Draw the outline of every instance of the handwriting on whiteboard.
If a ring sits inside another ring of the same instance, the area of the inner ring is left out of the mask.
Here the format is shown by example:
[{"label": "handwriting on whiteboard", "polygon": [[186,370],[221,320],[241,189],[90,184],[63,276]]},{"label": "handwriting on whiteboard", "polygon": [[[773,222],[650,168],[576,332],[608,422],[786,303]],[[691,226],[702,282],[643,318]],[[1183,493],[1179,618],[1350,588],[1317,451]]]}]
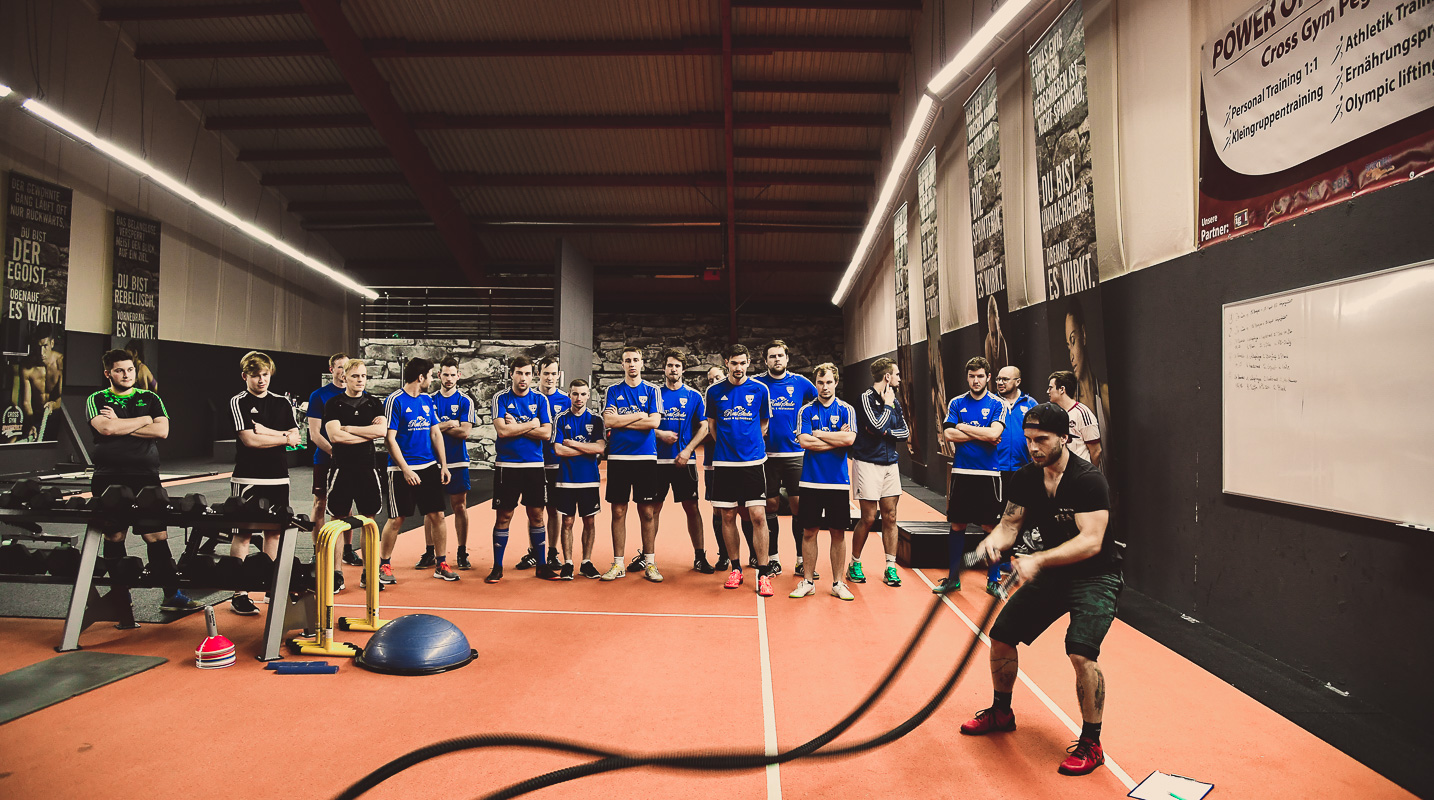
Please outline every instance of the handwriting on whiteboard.
[{"label": "handwriting on whiteboard", "polygon": [[1296,298],[1282,298],[1244,309],[1231,311],[1227,316],[1226,338],[1229,343],[1229,378],[1236,389],[1254,392],[1288,392],[1299,381],[1294,358],[1295,343],[1299,333]]}]

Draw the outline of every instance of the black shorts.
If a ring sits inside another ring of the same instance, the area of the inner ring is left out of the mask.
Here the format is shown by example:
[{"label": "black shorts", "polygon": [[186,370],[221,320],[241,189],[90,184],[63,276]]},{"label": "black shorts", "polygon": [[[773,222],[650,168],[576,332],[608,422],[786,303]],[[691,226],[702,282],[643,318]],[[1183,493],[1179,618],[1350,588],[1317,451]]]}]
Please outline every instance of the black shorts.
[{"label": "black shorts", "polygon": [[659,502],[665,494],[666,486],[662,481],[655,460],[608,460],[607,474],[606,501],[611,504],[626,504],[631,500],[638,503],[652,503]]},{"label": "black shorts", "polygon": [[848,491],[836,489],[803,488],[801,496],[801,501],[797,519],[800,529],[837,530],[845,531],[851,529],[852,523]]},{"label": "black shorts", "polygon": [[559,468],[555,465],[551,466],[545,466],[544,471],[546,492],[549,499],[553,497],[559,475]]},{"label": "black shorts", "polygon": [[559,487],[554,489],[552,497],[552,506],[561,516],[593,517],[600,511],[600,495],[599,488],[595,486],[573,488]]},{"label": "black shorts", "polygon": [[1003,508],[1003,496],[1002,481],[1000,475],[975,475],[952,473],[948,488],[948,505],[946,517],[949,522],[955,524],[973,523],[988,528],[996,525]]},{"label": "black shorts", "polygon": [[[91,487],[91,495],[98,498],[109,486],[126,486],[137,496],[142,489],[153,486],[162,486],[159,474],[119,473],[97,473],[92,476]],[[157,523],[142,524],[136,526],[134,533],[144,535],[153,534],[165,531],[165,526]],[[105,528],[105,533],[113,533],[126,529],[122,527]]]},{"label": "black shorts", "polygon": [[351,509],[356,509],[358,514],[372,518],[381,510],[384,501],[383,482],[376,468],[344,467],[324,465],[328,474],[326,492],[328,513],[335,517],[349,516]]},{"label": "black shorts", "polygon": [[671,492],[671,499],[675,502],[695,501],[698,497],[697,474],[697,466],[690,462],[685,466],[679,466],[674,463],[657,465],[657,473],[660,486],[658,497],[659,502],[667,497],[669,488]]},{"label": "black shorts", "polygon": [[796,456],[768,456],[763,466],[765,481],[765,493],[767,498],[774,498],[779,496],[781,490],[785,489],[788,497],[798,497],[801,492],[799,485],[803,468],[803,453]]},{"label": "black shorts", "polygon": [[387,509],[389,517],[400,519],[414,514],[416,508],[418,513],[424,515],[444,512],[446,508],[444,486],[441,479],[441,470],[438,464],[431,464],[415,471],[421,482],[417,485],[410,485],[401,471],[393,469],[388,470],[387,475],[388,504]]},{"label": "black shorts", "polygon": [[495,467],[492,508],[501,511],[509,511],[517,508],[520,504],[528,508],[541,508],[547,505],[546,469],[534,467],[507,467],[500,464]]},{"label": "black shorts", "polygon": [[[289,495],[290,487],[289,483],[275,484],[258,484],[240,483],[231,481],[231,496],[238,496],[247,501],[253,498],[267,498],[271,508],[283,508],[289,506]],[[266,530],[265,535],[277,535],[281,531],[275,530]]]},{"label": "black shorts", "polygon": [[1030,644],[1062,615],[1069,613],[1071,617],[1065,640],[1066,653],[1098,660],[1101,644],[1116,614],[1118,599],[1123,587],[1122,574],[1116,572],[1069,578],[1048,573],[1039,575],[1035,581],[1020,587],[1012,596],[1000,613],[989,633],[990,639],[1014,646],[1020,643]]},{"label": "black shorts", "polygon": [[765,477],[762,464],[730,467],[724,466],[714,467],[709,500],[715,508],[728,508],[766,506]]},{"label": "black shorts", "polygon": [[327,497],[328,487],[328,480],[332,464],[327,462],[313,465],[312,484],[312,494],[315,498],[324,499]]}]

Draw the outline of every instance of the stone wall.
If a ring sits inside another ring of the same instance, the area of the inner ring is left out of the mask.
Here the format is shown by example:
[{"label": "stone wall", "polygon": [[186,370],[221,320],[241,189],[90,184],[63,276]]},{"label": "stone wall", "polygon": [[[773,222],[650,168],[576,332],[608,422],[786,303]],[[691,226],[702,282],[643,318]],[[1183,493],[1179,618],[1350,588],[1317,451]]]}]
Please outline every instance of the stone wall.
[{"label": "stone wall", "polygon": [[[508,363],[516,356],[525,355],[536,360],[558,353],[558,343],[554,341],[486,341],[475,339],[362,339],[360,343],[360,356],[368,364],[370,377],[368,391],[381,398],[401,389],[403,364],[413,357],[423,357],[437,363],[450,355],[459,361],[459,389],[473,400],[478,421],[469,437],[470,460],[476,465],[490,466],[493,460],[495,436],[490,410],[492,397],[509,385]],[[436,370],[431,391],[437,391],[438,382]]]},{"label": "stone wall", "polygon": [[[705,390],[707,368],[722,364],[721,352],[727,343],[728,317],[724,314],[599,313],[595,314],[593,370],[597,397],[601,389],[622,380],[621,351],[627,344],[643,348],[645,367],[644,377],[654,383],[662,381],[662,366],[657,360],[662,350],[670,347],[685,353],[687,365],[685,381],[698,390]],[[789,344],[789,370],[811,377],[812,367],[829,360],[840,368],[844,352],[844,328],[840,312],[834,309],[830,315],[807,314],[794,315],[738,314],[739,340],[754,352],[752,375],[766,370],[761,347],[773,339],[782,339]]]}]

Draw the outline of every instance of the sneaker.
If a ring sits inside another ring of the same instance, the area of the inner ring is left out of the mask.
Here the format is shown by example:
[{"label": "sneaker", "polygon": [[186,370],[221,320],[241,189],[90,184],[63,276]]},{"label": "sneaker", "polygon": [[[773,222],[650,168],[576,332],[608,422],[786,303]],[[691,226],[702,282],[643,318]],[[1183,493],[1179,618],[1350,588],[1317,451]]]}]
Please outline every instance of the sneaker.
[{"label": "sneaker", "polygon": [[355,549],[347,548],[342,555],[342,561],[345,565],[362,567],[365,564],[362,558]]},{"label": "sneaker", "polygon": [[379,568],[379,580],[380,584],[396,584],[396,578],[391,564],[381,564]]},{"label": "sneaker", "polygon": [[360,579],[360,588],[365,589],[367,588],[367,583],[366,579],[367,571],[366,569],[360,571],[359,575]]},{"label": "sneaker", "polygon": [[601,577],[601,581],[613,581],[625,577],[626,571],[620,561],[613,564]]},{"label": "sneaker", "polygon": [[804,560],[799,558],[794,568],[794,575],[800,579],[805,578],[805,571]]},{"label": "sneaker", "polygon": [[982,735],[993,732],[1015,731],[1016,725],[1012,709],[1000,709],[992,707],[977,712],[974,718],[960,725],[960,733],[966,735]]},{"label": "sneaker", "polygon": [[703,574],[715,574],[715,568],[707,561],[705,557],[698,557],[694,560],[693,569]]},{"label": "sneaker", "polygon": [[758,564],[755,556],[749,557],[749,562],[748,566],[752,569],[758,569]]},{"label": "sneaker", "polygon": [[449,581],[457,581],[461,578],[446,561],[437,564],[433,573],[433,577]]},{"label": "sneaker", "polygon": [[847,580],[856,583],[865,583],[866,579],[860,562],[853,561],[849,567],[847,574]]},{"label": "sneaker", "polygon": [[180,590],[165,590],[160,609],[166,611],[190,611],[204,608],[203,604],[193,600]]},{"label": "sneaker", "polygon": [[561,580],[570,581],[574,579],[574,566],[570,563],[564,563],[561,568],[559,576]]},{"label": "sneaker", "polygon": [[814,595],[816,590],[814,582],[803,579],[798,584],[795,590],[789,594],[789,598],[798,599]]},{"label": "sneaker", "polygon": [[644,569],[644,576],[649,582],[659,583],[663,581],[663,577],[655,563],[653,564],[647,564]]},{"label": "sneaker", "polygon": [[592,579],[597,579],[601,578],[601,574],[590,561],[584,561],[581,565],[579,571],[585,578]]},{"label": "sneaker", "polygon": [[744,574],[742,570],[738,569],[734,569],[729,572],[727,580],[724,584],[724,588],[729,589],[736,589],[742,585],[744,578]]},{"label": "sneaker", "polygon": [[537,563],[535,555],[530,550],[516,563],[516,569],[523,570],[530,569],[536,567]]},{"label": "sneaker", "polygon": [[457,554],[455,565],[457,569],[465,571],[473,569],[471,562],[467,553],[465,552]]},{"label": "sneaker", "polygon": [[889,586],[894,587],[900,587],[902,583],[895,566],[887,566],[884,571],[884,583]]},{"label": "sneaker", "polygon": [[254,616],[260,613],[258,608],[248,596],[247,594],[240,594],[234,596],[231,600],[231,609],[234,613],[245,616]]},{"label": "sneaker", "polygon": [[961,586],[959,578],[953,578],[948,576],[940,581],[932,591],[935,594],[942,595],[960,590]]},{"label": "sneaker", "polygon": [[773,596],[773,592],[770,575],[759,575],[757,582],[756,590],[760,597],[769,597]]},{"label": "sneaker", "polygon": [[987,594],[996,597],[1000,597],[1000,582],[988,580],[986,586],[985,590]]},{"label": "sneaker", "polygon": [[561,562],[557,548],[549,548],[547,555],[547,562],[552,565],[559,565]]},{"label": "sneaker", "polygon": [[333,589],[335,593],[339,592],[344,590],[346,585],[343,573],[340,571],[335,571],[333,582]]},{"label": "sneaker", "polygon": [[725,556],[721,556],[714,566],[714,572],[728,571],[731,567],[731,560]]},{"label": "sneaker", "polygon": [[488,575],[485,579],[485,583],[492,584],[498,583],[503,578],[503,569],[501,565],[495,565]]},{"label": "sneaker", "polygon": [[645,557],[640,553],[634,557],[627,567],[627,570],[635,573],[643,571],[646,565]]},{"label": "sneaker", "polygon": [[535,573],[535,577],[546,580],[560,580],[560,573],[558,568],[552,564],[548,563],[537,567]]},{"label": "sneaker", "polygon": [[1069,756],[1058,766],[1058,772],[1064,775],[1077,776],[1089,774],[1104,763],[1103,749],[1099,742],[1082,737],[1077,740],[1068,750]]},{"label": "sneaker", "polygon": [[782,568],[780,563],[777,559],[773,559],[768,562],[768,577],[774,577],[780,575],[782,572]]},{"label": "sneaker", "polygon": [[431,553],[425,552],[413,569],[417,570],[430,569],[436,567],[436,557]]},{"label": "sneaker", "polygon": [[835,582],[830,591],[831,595],[845,601],[851,601],[855,599],[854,595],[850,591],[844,582]]}]

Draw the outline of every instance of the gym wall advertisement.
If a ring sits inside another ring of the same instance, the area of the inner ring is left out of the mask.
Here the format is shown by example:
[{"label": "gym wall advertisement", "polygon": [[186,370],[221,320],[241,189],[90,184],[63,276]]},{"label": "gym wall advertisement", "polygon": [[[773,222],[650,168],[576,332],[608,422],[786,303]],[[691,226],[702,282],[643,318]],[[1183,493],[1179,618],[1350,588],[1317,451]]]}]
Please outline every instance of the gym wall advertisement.
[{"label": "gym wall advertisement", "polygon": [[112,250],[113,276],[112,296],[113,318],[111,348],[129,351],[133,356],[137,371],[136,387],[158,392],[157,363],[160,247],[162,226],[159,221],[117,211],[114,215]]},{"label": "gym wall advertisement", "polygon": [[1266,0],[1251,7],[1203,45],[1201,53],[1202,107],[1197,245],[1202,247],[1292,218],[1364,193],[1417,178],[1434,170],[1434,3],[1390,0],[1332,0],[1316,3],[1293,0]]},{"label": "gym wall advertisement", "polygon": [[1002,172],[1000,158],[996,74],[993,70],[965,103],[964,110],[967,138],[967,157],[970,192],[971,231],[978,318],[984,357],[990,362],[992,375],[1012,363],[1011,347],[1006,334],[1012,329],[1007,324],[1008,307],[1003,210]]},{"label": "gym wall advertisement", "polygon": [[[915,407],[912,396],[912,346],[910,316],[909,245],[909,204],[903,203],[896,211],[893,217],[895,296],[897,328],[897,367],[903,379],[898,389],[898,400],[908,418]],[[910,437],[911,455],[913,461],[924,466],[923,449],[919,437]]]},{"label": "gym wall advertisement", "polygon": [[64,346],[72,204],[72,190],[12,171],[6,176],[5,269],[0,289],[5,315],[0,328],[0,345],[3,349],[3,394],[0,398],[0,443],[51,441],[57,439],[58,421],[64,376]]}]

